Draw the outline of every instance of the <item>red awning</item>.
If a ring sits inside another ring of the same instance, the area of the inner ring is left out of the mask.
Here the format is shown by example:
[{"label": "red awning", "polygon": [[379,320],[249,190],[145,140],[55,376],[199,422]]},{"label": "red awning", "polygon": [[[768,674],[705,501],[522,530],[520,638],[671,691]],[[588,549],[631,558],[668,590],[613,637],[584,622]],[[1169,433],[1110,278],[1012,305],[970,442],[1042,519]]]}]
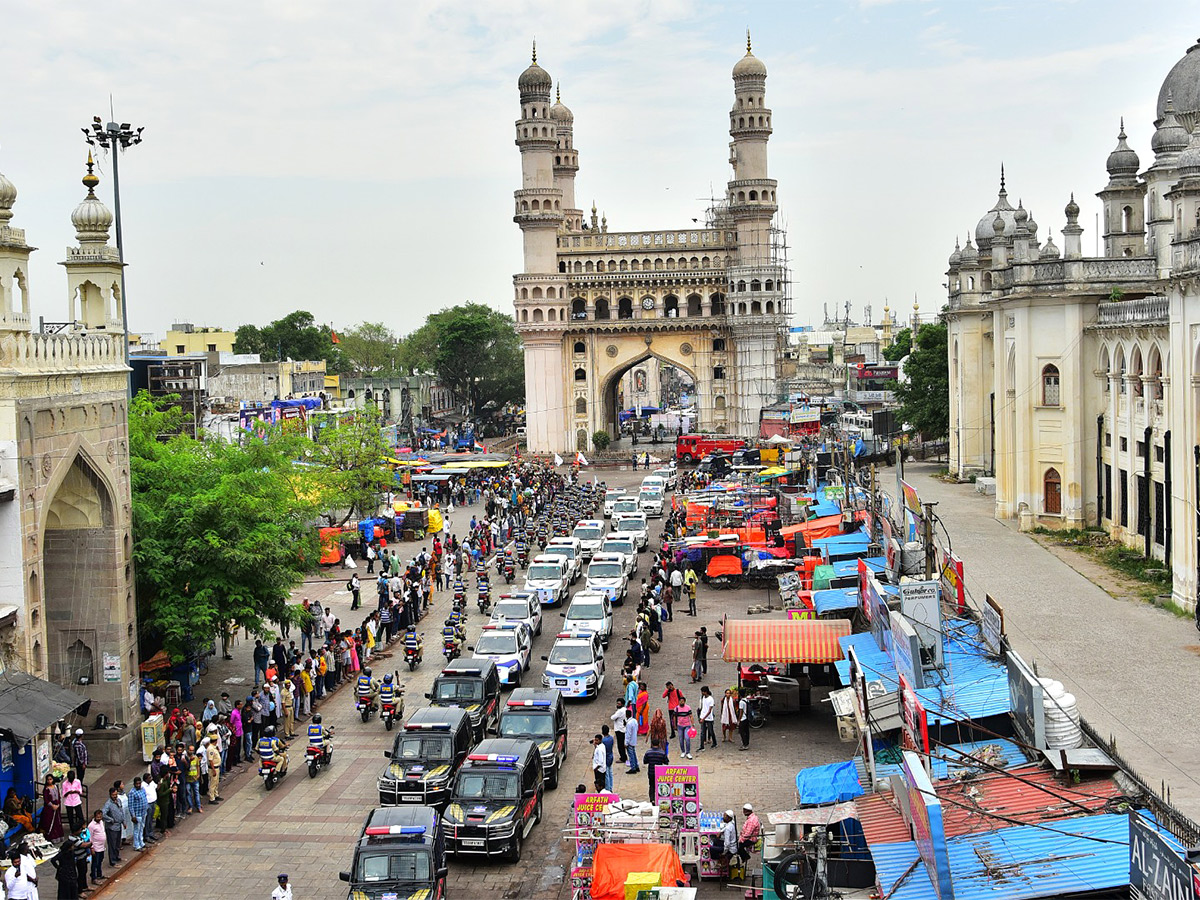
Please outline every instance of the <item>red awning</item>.
[{"label": "red awning", "polygon": [[765,662],[819,664],[831,663],[844,658],[838,639],[851,633],[851,623],[848,619],[826,620],[757,620],[727,620],[724,625],[722,659],[728,662]]},{"label": "red awning", "polygon": [[712,558],[707,567],[705,574],[709,577],[715,577],[729,575],[741,575],[743,571],[741,557],[733,555],[719,555]]}]

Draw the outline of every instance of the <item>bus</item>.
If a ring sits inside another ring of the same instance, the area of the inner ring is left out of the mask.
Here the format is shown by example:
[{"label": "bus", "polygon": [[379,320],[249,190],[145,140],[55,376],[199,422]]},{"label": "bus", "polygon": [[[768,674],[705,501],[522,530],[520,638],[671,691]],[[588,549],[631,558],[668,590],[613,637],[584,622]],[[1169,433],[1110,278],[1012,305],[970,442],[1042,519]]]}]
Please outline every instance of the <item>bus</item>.
[{"label": "bus", "polygon": [[748,442],[742,438],[716,434],[704,434],[690,433],[678,437],[676,441],[675,456],[676,460],[687,463],[696,462],[712,452],[724,452],[729,454],[748,446]]}]

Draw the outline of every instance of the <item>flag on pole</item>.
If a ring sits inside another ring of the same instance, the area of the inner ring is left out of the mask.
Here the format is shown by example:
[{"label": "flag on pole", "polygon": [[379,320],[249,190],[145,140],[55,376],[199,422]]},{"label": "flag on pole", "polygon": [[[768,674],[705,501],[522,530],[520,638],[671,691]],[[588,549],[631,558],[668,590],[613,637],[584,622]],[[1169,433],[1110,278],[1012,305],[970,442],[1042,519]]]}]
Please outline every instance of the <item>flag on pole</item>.
[{"label": "flag on pole", "polygon": [[555,467],[563,465],[563,460],[560,455],[556,452],[554,456],[554,463]]},{"label": "flag on pole", "polygon": [[576,462],[578,465],[585,466],[589,464],[586,458],[581,451],[577,451],[576,458]]},{"label": "flag on pole", "polygon": [[336,332],[331,328],[330,332],[331,342],[333,344],[340,344],[340,339]]}]

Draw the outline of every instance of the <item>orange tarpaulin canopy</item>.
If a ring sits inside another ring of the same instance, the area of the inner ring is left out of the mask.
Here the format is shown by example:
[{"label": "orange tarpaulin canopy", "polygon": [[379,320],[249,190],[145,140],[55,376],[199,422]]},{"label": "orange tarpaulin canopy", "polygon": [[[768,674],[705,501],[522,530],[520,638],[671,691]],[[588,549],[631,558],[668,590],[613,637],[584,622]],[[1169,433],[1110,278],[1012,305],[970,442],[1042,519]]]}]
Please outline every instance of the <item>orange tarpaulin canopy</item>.
[{"label": "orange tarpaulin canopy", "polygon": [[743,571],[741,557],[733,555],[722,555],[711,558],[705,573],[708,577],[715,577],[727,575],[741,575]]},{"label": "orange tarpaulin canopy", "polygon": [[832,537],[842,533],[842,518],[840,514],[816,518],[803,523],[781,527],[781,533],[785,539],[801,534],[809,544],[813,540]]},{"label": "orange tarpaulin canopy", "polygon": [[844,657],[838,639],[851,634],[851,622],[847,619],[802,621],[792,620],[729,620],[725,621],[722,659],[728,662],[765,662],[823,664],[834,662]]},{"label": "orange tarpaulin canopy", "polygon": [[663,886],[675,886],[678,881],[687,881],[677,853],[672,845],[657,843],[631,843],[627,844],[601,843],[596,846],[593,859],[593,877],[589,895],[596,900],[622,900],[625,896],[625,883],[630,873],[639,872],[660,872]]}]

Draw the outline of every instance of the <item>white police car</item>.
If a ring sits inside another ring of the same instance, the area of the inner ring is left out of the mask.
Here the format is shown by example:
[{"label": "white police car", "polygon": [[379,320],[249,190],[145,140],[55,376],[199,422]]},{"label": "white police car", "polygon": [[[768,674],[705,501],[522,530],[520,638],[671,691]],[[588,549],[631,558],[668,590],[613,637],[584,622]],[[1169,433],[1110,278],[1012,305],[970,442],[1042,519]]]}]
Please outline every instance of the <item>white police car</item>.
[{"label": "white police car", "polygon": [[549,655],[541,658],[548,663],[542,678],[543,687],[557,689],[564,697],[593,698],[598,695],[604,684],[605,674],[604,648],[599,634],[589,631],[559,632]]},{"label": "white police car", "polygon": [[484,625],[473,649],[473,659],[493,659],[502,686],[515,687],[520,685],[522,676],[529,669],[531,657],[532,634],[528,626],[521,622],[505,622]]},{"label": "white police car", "polygon": [[501,594],[492,608],[491,622],[497,624],[508,622],[522,622],[528,626],[534,636],[540,635],[542,630],[542,615],[540,603],[531,593],[523,591],[515,591],[507,594]]},{"label": "white police car", "polygon": [[563,627],[563,632],[576,632],[593,631],[599,634],[602,644],[607,648],[612,631],[614,618],[612,606],[607,596],[603,593],[590,590],[581,590],[572,597],[568,609],[563,613],[565,620]]},{"label": "white police car", "polygon": [[626,565],[624,556],[619,554],[605,554],[601,553],[594,556],[587,570],[586,590],[605,594],[614,605],[623,605],[627,591]]},{"label": "white police car", "polygon": [[525,591],[535,595],[542,606],[556,606],[561,604],[567,599],[569,587],[568,561],[558,555],[538,555],[533,560],[526,573]]},{"label": "white police car", "polygon": [[580,520],[573,530],[572,536],[580,541],[583,559],[587,560],[591,559],[594,553],[598,551],[605,535],[605,523],[601,520]]},{"label": "white police car", "polygon": [[604,541],[599,552],[606,554],[620,554],[624,559],[626,575],[631,578],[638,570],[638,551],[635,540],[628,536],[617,536],[609,535]]}]

